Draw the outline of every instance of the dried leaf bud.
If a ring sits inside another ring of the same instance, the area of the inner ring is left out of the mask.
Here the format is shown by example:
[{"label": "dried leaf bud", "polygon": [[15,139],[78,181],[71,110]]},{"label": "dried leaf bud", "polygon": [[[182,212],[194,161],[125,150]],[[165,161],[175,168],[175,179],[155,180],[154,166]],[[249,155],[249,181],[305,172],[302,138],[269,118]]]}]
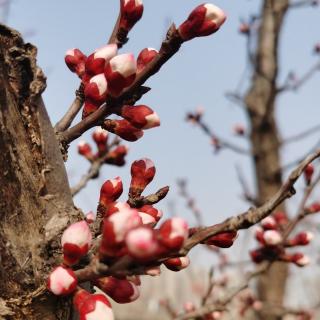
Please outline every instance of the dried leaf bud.
[{"label": "dried leaf bud", "polygon": [[155,226],[157,222],[156,219],[152,216],[146,213],[142,212],[139,211],[139,215],[142,220],[143,225],[153,227]]},{"label": "dried leaf bud", "polygon": [[109,93],[113,96],[118,96],[122,91],[133,83],[135,79],[137,66],[133,54],[122,54],[116,56],[110,60],[106,67],[104,72],[108,83],[108,89]]},{"label": "dried leaf bud", "polygon": [[174,271],[179,271],[184,269],[188,267],[190,263],[190,259],[186,256],[185,257],[171,258],[164,261],[164,264],[169,270]]},{"label": "dried leaf bud", "polygon": [[130,31],[135,24],[141,19],[143,12],[143,5],[142,0],[121,0],[121,13],[119,25],[122,29],[126,30],[126,32]]},{"label": "dried leaf bud", "polygon": [[63,233],[61,240],[61,243],[63,251],[64,259],[64,263],[68,265],[72,265],[78,262],[80,258],[87,254],[91,245],[92,239],[92,235],[89,227],[86,221],[82,221],[71,224]]},{"label": "dried leaf bud", "polygon": [[108,89],[107,81],[104,74],[102,73],[101,73],[91,78],[89,82],[85,84],[84,90],[85,100],[90,100],[90,101],[98,104],[102,104],[106,99],[107,95],[107,87]]},{"label": "dried leaf bud", "polygon": [[213,245],[222,248],[228,248],[232,246],[234,242],[237,237],[237,231],[228,231],[230,232],[226,232],[215,235],[206,240],[205,241],[204,243],[208,245]]},{"label": "dried leaf bud", "polygon": [[93,223],[96,219],[96,214],[92,211],[91,211],[86,214],[85,215],[85,219],[88,224],[89,224]]},{"label": "dried leaf bud", "polygon": [[104,72],[105,67],[110,60],[117,55],[117,51],[118,49],[116,44],[109,44],[97,49],[96,49],[94,53],[93,53],[88,57],[85,65],[85,69],[86,73],[90,78],[95,75],[100,74]]},{"label": "dried leaf bud", "polygon": [[143,136],[143,131],[133,126],[126,120],[112,120],[108,119],[104,121],[103,127],[104,129],[117,135],[123,139],[127,141],[131,141],[131,142],[135,141],[139,139]]},{"label": "dried leaf bud", "polygon": [[92,135],[92,137],[96,144],[98,149],[98,153],[100,157],[105,155],[105,154],[107,150],[108,132],[100,127],[99,127],[97,128],[96,128]]},{"label": "dried leaf bud", "polygon": [[150,48],[144,48],[139,54],[137,60],[137,73],[141,72],[158,54],[159,53],[156,49]]},{"label": "dried leaf bud", "polygon": [[155,127],[160,126],[160,121],[159,117],[152,109],[147,106],[143,105],[139,105],[135,106],[124,106],[121,111],[121,116],[125,119],[129,121],[134,127],[141,129],[150,129]]},{"label": "dried leaf bud", "polygon": [[177,250],[181,248],[186,240],[188,236],[188,225],[184,219],[178,217],[174,217],[165,221],[160,227],[159,232],[159,241],[166,247],[172,250]]},{"label": "dried leaf bud", "polygon": [[193,10],[186,21],[181,24],[178,30],[181,37],[184,41],[190,40],[195,37],[207,36],[217,31],[220,27],[226,20],[226,16],[224,12],[218,7],[212,4],[208,3],[200,5]]},{"label": "dried leaf bud", "polygon": [[264,230],[273,230],[277,229],[277,223],[273,216],[269,216],[265,218],[261,221],[261,225]]},{"label": "dried leaf bud", "polygon": [[117,303],[129,303],[133,301],[137,300],[140,294],[138,287],[133,283],[125,279],[119,279],[112,277],[103,277],[105,278],[100,278],[96,280],[94,284],[104,292]]},{"label": "dried leaf bud", "polygon": [[311,183],[312,177],[314,173],[314,167],[311,163],[307,165],[304,171],[304,175],[306,183],[308,186]]},{"label": "dried leaf bud", "polygon": [[104,206],[106,207],[118,199],[121,195],[123,191],[123,187],[122,182],[120,177],[116,177],[115,179],[107,180],[102,186],[100,192],[100,196],[99,203]]},{"label": "dried leaf bud", "polygon": [[71,49],[66,52],[65,57],[65,62],[67,66],[71,71],[75,73],[76,73],[81,79],[85,71],[85,64],[87,57],[78,49]]},{"label": "dried leaf bud", "polygon": [[83,141],[80,141],[78,144],[78,153],[86,158],[86,159],[90,161],[94,160],[94,156],[92,152],[91,146],[87,142]]},{"label": "dried leaf bud", "polygon": [[131,180],[129,192],[130,196],[133,197],[140,196],[143,191],[146,187],[153,179],[155,175],[156,171],[155,165],[154,164],[151,159],[146,158],[142,158],[144,159],[137,160],[132,163],[131,168]]},{"label": "dried leaf bud", "polygon": [[72,293],[76,289],[77,285],[77,279],[75,274],[72,269],[61,267],[63,266],[59,266],[53,270],[50,274],[47,283],[48,290],[50,290],[53,294],[58,295],[68,295]]},{"label": "dried leaf bud", "polygon": [[274,230],[268,230],[263,233],[263,238],[265,242],[266,245],[269,245],[274,246],[280,244],[282,241],[282,237],[280,233],[278,231]]}]

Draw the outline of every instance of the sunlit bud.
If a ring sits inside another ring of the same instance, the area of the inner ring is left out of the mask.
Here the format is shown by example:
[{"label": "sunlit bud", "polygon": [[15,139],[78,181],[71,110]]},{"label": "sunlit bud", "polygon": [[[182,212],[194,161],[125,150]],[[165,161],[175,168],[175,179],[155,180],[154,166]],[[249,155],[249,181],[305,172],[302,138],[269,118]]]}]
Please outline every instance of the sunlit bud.
[{"label": "sunlit bud", "polygon": [[308,231],[306,232],[301,232],[297,234],[294,238],[288,241],[290,245],[294,246],[303,245],[308,245],[314,237],[313,233],[312,233]]},{"label": "sunlit bud", "polygon": [[160,267],[150,267],[152,268],[147,268],[145,272],[145,274],[153,277],[155,276],[159,276],[161,274],[161,270]]},{"label": "sunlit bud", "polygon": [[313,203],[308,207],[306,209],[307,212],[312,213],[316,213],[320,211],[320,202],[315,202]]},{"label": "sunlit bud", "polygon": [[100,196],[99,203],[105,206],[106,207],[118,199],[121,195],[123,191],[123,187],[122,182],[120,177],[116,177],[115,179],[111,179],[106,181],[102,186],[100,192]]},{"label": "sunlit bud", "polygon": [[91,245],[92,237],[90,229],[86,221],[82,221],[71,224],[65,231],[62,236],[61,240],[62,250],[63,248],[64,263],[68,265],[72,265],[78,262],[80,258],[87,254]]},{"label": "sunlit bud", "polygon": [[78,310],[79,316],[79,320],[101,320],[99,319],[108,320],[114,320],[114,317],[110,302],[109,301],[105,295],[101,294],[91,294],[86,298],[85,298],[83,302],[80,306]]},{"label": "sunlit bud", "polygon": [[177,250],[181,248],[183,245],[188,236],[188,225],[184,219],[178,217],[174,217],[165,221],[160,227],[159,232],[159,241],[166,247],[173,250]]},{"label": "sunlit bud", "polygon": [[159,117],[152,109],[147,106],[143,105],[139,105],[135,106],[124,106],[121,111],[121,115],[124,119],[128,120],[131,124],[137,128],[142,129],[148,129],[160,126],[160,121]]},{"label": "sunlit bud", "polygon": [[188,267],[190,263],[190,259],[186,256],[185,257],[171,258],[165,261],[164,264],[169,270],[174,271],[179,271],[184,269]]},{"label": "sunlit bud", "polygon": [[104,72],[108,83],[108,92],[113,96],[118,96],[125,88],[129,86],[134,82],[136,75],[136,71],[137,67],[135,59],[133,54],[122,54],[116,56],[110,60],[106,67]]},{"label": "sunlit bud", "polygon": [[262,226],[264,230],[273,230],[277,228],[277,224],[275,219],[271,216],[269,216],[265,218],[261,221],[261,226]]},{"label": "sunlit bud", "polygon": [[151,159],[146,158],[142,158],[144,159],[137,160],[132,163],[131,168],[131,181],[130,186],[129,193],[131,197],[135,197],[140,196],[143,191],[146,187],[153,179],[155,175],[156,169],[154,164]]},{"label": "sunlit bud", "polygon": [[102,73],[101,73],[91,78],[89,82],[85,84],[84,91],[85,99],[93,102],[102,104],[106,99],[107,95],[107,89],[108,87],[106,79],[104,74]]},{"label": "sunlit bud", "polygon": [[98,110],[101,105],[101,103],[100,102],[96,102],[89,100],[85,100],[84,103],[84,105],[82,113],[82,119],[84,119],[88,116],[94,112]]},{"label": "sunlit bud", "polygon": [[92,161],[94,159],[94,155],[93,155],[91,147],[88,143],[84,141],[80,141],[78,144],[78,153],[86,158],[87,160]]},{"label": "sunlit bud", "polygon": [[178,30],[181,37],[184,41],[189,40],[195,37],[207,36],[217,31],[220,27],[226,20],[226,16],[224,12],[218,7],[212,4],[208,3],[200,5],[193,10],[186,21],[180,25]]},{"label": "sunlit bud", "polygon": [[70,294],[76,289],[77,285],[77,279],[75,274],[72,269],[65,268],[61,266],[59,266],[53,270],[50,274],[47,282],[47,286],[48,288],[53,294],[58,295],[68,295]]},{"label": "sunlit bud", "polygon": [[143,212],[153,217],[156,221],[157,223],[160,220],[163,215],[163,213],[162,211],[157,209],[151,205],[145,205],[140,208],[139,207],[139,212]]},{"label": "sunlit bud", "polygon": [[125,157],[127,154],[129,149],[127,146],[123,145],[119,145],[108,153],[108,157],[106,159],[106,163],[112,164],[118,166],[123,166],[125,163]]},{"label": "sunlit bud", "polygon": [[239,27],[239,32],[242,34],[248,35],[250,32],[250,25],[248,23],[242,22]]},{"label": "sunlit bud", "polygon": [[184,312],[191,312],[196,310],[196,307],[193,302],[187,301],[189,302],[185,302],[183,305],[183,309],[186,311]]},{"label": "sunlit bud", "polygon": [[93,223],[96,219],[96,214],[92,211],[88,212],[86,215],[85,213],[85,218],[86,222],[90,224],[91,223]]},{"label": "sunlit bud", "polygon": [[156,252],[158,248],[158,244],[152,229],[145,227],[140,227],[133,230],[129,231],[126,237],[126,243],[129,253],[134,257],[143,259],[152,257]]},{"label": "sunlit bud", "polygon": [[276,221],[277,224],[283,226],[285,226],[289,221],[286,213],[281,211],[278,211],[274,213],[273,216]]},{"label": "sunlit bud", "polygon": [[310,264],[310,258],[307,256],[301,253],[296,253],[291,256],[291,262],[295,263],[297,266],[302,267],[306,266],[306,265]]},{"label": "sunlit bud", "polygon": [[137,73],[141,72],[158,54],[158,52],[156,49],[150,48],[146,48],[142,50],[138,56],[137,61]]},{"label": "sunlit bud", "polygon": [[138,287],[133,283],[125,279],[119,279],[112,277],[99,278],[93,283],[117,303],[129,303],[136,300],[140,294]]},{"label": "sunlit bud", "polygon": [[205,244],[212,245],[222,248],[228,248],[232,246],[234,242],[237,237],[237,231],[228,231],[230,232],[226,232],[215,235],[204,241]]},{"label": "sunlit bud", "polygon": [[114,120],[108,119],[104,121],[103,127],[104,129],[117,135],[123,139],[131,142],[135,141],[139,139],[143,136],[143,131],[137,128],[132,125],[126,120]]},{"label": "sunlit bud", "polygon": [[108,208],[106,212],[105,213],[105,217],[108,217],[112,215],[117,212],[130,209],[130,207],[128,203],[124,202],[113,202]]},{"label": "sunlit bud", "polygon": [[90,77],[94,76],[95,75],[103,73],[106,65],[111,59],[117,55],[117,49],[118,49],[116,44],[108,44],[98,49],[88,57],[86,62],[85,67],[86,74]]},{"label": "sunlit bud", "polygon": [[277,245],[281,243],[282,241],[282,237],[280,233],[278,231],[274,230],[268,230],[263,233],[263,238],[265,242],[266,245]]},{"label": "sunlit bud", "polygon": [[236,124],[235,126],[234,124],[233,130],[236,135],[243,136],[245,133],[245,127],[241,124]]},{"label": "sunlit bud", "polygon": [[306,183],[308,186],[311,182],[311,180],[314,173],[314,167],[311,163],[309,164],[308,164],[304,170],[304,175]]},{"label": "sunlit bud", "polygon": [[135,24],[141,19],[143,12],[143,5],[142,0],[121,0],[121,14],[120,19],[119,26],[128,32],[129,31],[130,31]]},{"label": "sunlit bud", "polygon": [[83,76],[85,69],[85,64],[87,57],[78,49],[71,49],[66,52],[65,57],[65,62],[69,69],[73,72],[77,74],[80,78]]}]

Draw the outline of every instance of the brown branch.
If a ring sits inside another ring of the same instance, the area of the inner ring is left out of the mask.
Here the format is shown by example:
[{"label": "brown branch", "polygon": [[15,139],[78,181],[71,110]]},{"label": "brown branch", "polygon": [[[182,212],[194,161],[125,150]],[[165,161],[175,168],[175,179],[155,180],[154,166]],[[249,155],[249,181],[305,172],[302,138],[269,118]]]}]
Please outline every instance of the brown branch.
[{"label": "brown branch", "polygon": [[289,8],[299,8],[307,6],[314,5],[314,0],[299,0],[301,1],[297,1],[290,3]]}]

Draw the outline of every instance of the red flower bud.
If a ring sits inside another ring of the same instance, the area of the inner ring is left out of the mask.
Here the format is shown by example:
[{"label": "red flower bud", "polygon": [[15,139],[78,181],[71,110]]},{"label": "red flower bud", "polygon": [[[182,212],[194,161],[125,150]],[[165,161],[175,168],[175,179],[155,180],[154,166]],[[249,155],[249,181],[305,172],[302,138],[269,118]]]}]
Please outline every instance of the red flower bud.
[{"label": "red flower bud", "polygon": [[263,238],[264,240],[266,245],[274,246],[280,244],[282,241],[282,237],[280,233],[278,231],[274,230],[268,230],[263,233]]},{"label": "red flower bud", "polygon": [[243,125],[241,124],[236,124],[233,129],[235,134],[240,135],[238,136],[243,136],[245,133],[245,129]]},{"label": "red flower bud", "polygon": [[146,158],[142,158],[144,159],[134,161],[131,166],[131,181],[130,186],[129,193],[131,197],[135,197],[140,196],[143,191],[149,183],[153,180],[156,170],[154,164],[151,159]]},{"label": "red flower bud", "polygon": [[312,203],[308,208],[305,209],[310,213],[316,213],[320,211],[320,202],[316,202]]},{"label": "red flower bud", "polygon": [[62,236],[61,241],[64,257],[64,263],[68,265],[72,265],[78,262],[80,258],[87,254],[91,245],[92,237],[90,229],[86,221],[81,221],[72,224],[65,230]]},{"label": "red flower bud", "polygon": [[264,230],[273,230],[277,229],[277,223],[273,216],[269,216],[265,218],[261,221],[261,225]]},{"label": "red flower bud", "polygon": [[273,216],[276,221],[277,224],[281,226],[285,226],[289,221],[288,220],[287,214],[286,213],[281,211],[278,211],[274,213]]},{"label": "red flower bud", "polygon": [[144,48],[139,54],[137,60],[137,73],[141,72],[158,54],[158,52],[156,49],[150,48]]},{"label": "red flower bud", "polygon": [[314,167],[311,163],[309,164],[308,164],[304,170],[304,175],[306,183],[308,186],[311,182],[311,180],[314,173]]},{"label": "red flower bud", "polygon": [[138,287],[133,283],[125,279],[119,279],[112,277],[103,277],[105,278],[100,278],[96,280],[94,284],[104,292],[116,302],[119,303],[129,303],[136,300],[140,295]]},{"label": "red flower bud", "polygon": [[308,256],[307,256],[302,253],[296,253],[291,256],[289,256],[290,258],[289,260],[297,265],[297,266],[302,267],[306,266],[306,265],[310,264],[310,260]]},{"label": "red flower bud", "polygon": [[313,238],[315,236],[310,232],[300,232],[292,239],[288,241],[291,246],[308,245]]},{"label": "red flower bud", "polygon": [[127,31],[127,32],[131,30],[134,25],[141,19],[143,12],[143,5],[142,0],[121,0],[121,11],[120,24],[119,22],[120,27]]},{"label": "red flower bud", "polygon": [[47,283],[48,290],[50,290],[53,294],[58,295],[68,295],[72,293],[76,289],[77,285],[77,279],[75,274],[72,269],[61,267],[63,266],[59,266],[53,270],[50,274]]},{"label": "red flower bud", "polygon": [[139,211],[147,214],[153,217],[156,221],[157,223],[160,220],[163,215],[163,213],[162,211],[155,208],[151,205],[145,205],[137,210],[139,210]]},{"label": "red flower bud", "polygon": [[91,146],[86,142],[84,141],[80,141],[78,144],[78,153],[86,158],[87,160],[92,161],[94,160],[94,156],[92,152]]},{"label": "red flower bud", "polygon": [[103,127],[104,129],[117,135],[123,139],[131,142],[135,141],[139,139],[143,136],[143,131],[133,126],[126,120],[112,120],[108,119],[104,121]]},{"label": "red flower bud", "polygon": [[107,156],[106,163],[107,163],[119,166],[123,166],[125,163],[125,157],[127,154],[129,149],[127,146],[123,145],[119,145],[119,146],[115,148],[111,151],[108,154],[108,158]]},{"label": "red flower bud", "polygon": [[102,186],[100,192],[100,196],[99,203],[104,206],[107,207],[113,202],[117,200],[121,195],[123,191],[123,187],[122,182],[120,177],[116,177],[115,179],[107,180]]},{"label": "red flower bud", "polygon": [[93,132],[92,136],[98,148],[99,154],[99,156],[103,156],[107,150],[108,132],[105,130],[99,127]]},{"label": "red flower bud", "polygon": [[166,247],[172,250],[179,250],[184,244],[184,243],[188,236],[188,226],[186,222],[186,221],[181,218],[177,217],[175,217],[165,221],[160,227],[159,232],[159,241]]},{"label": "red flower bud", "polygon": [[98,110],[101,105],[101,103],[92,101],[88,99],[89,100],[85,100],[83,109],[82,114],[82,119],[84,119],[91,114],[97,110]]},{"label": "red flower bud", "polygon": [[214,245],[221,248],[228,248],[232,246],[234,242],[237,237],[237,231],[228,231],[230,232],[226,232],[215,235],[206,240],[205,241],[204,243],[208,245]]},{"label": "red flower bud", "polygon": [[85,64],[87,57],[78,49],[71,49],[66,52],[65,57],[65,62],[67,66],[71,71],[75,73],[76,73],[81,79],[83,75],[85,70]]},{"label": "red flower bud", "polygon": [[117,212],[124,210],[127,210],[131,208],[128,203],[124,202],[113,202],[108,208],[108,210],[106,211],[104,216],[107,217],[111,216],[112,215]]},{"label": "red flower bud", "polygon": [[225,21],[226,17],[225,13],[218,7],[212,4],[207,3],[200,5],[193,10],[186,21],[180,25],[178,30],[182,39],[185,41],[197,37],[206,36],[216,32]]},{"label": "red flower bud", "polygon": [[100,74],[104,72],[105,67],[110,60],[117,55],[117,49],[118,49],[116,44],[110,44],[102,47],[98,49],[88,57],[85,65],[85,69],[86,73],[90,78],[95,75]]},{"label": "red flower bud", "polygon": [[152,109],[147,106],[143,105],[138,105],[136,106],[124,106],[121,111],[121,116],[125,119],[129,121],[134,127],[141,129],[148,129],[160,126],[160,121],[159,117]]},{"label": "red flower bud", "polygon": [[186,256],[184,257],[173,258],[167,259],[164,263],[164,264],[169,270],[174,271],[179,271],[188,267],[190,263],[190,259]]},{"label": "red flower bud", "polygon": [[89,224],[93,223],[96,219],[96,214],[92,211],[91,211],[86,214],[85,215],[85,219],[88,224]]},{"label": "red flower bud", "polygon": [[137,70],[136,62],[134,58],[133,54],[122,54],[117,56],[116,56],[110,60],[106,67],[104,72],[108,83],[108,89],[109,93],[113,96],[118,96],[125,88],[129,86],[134,82],[136,75],[136,68]]},{"label": "red flower bud", "polygon": [[102,105],[101,104],[106,100],[107,94],[107,82],[105,77],[103,73],[101,73],[91,78],[89,82],[85,84],[84,93],[86,101],[87,100],[94,103]]}]

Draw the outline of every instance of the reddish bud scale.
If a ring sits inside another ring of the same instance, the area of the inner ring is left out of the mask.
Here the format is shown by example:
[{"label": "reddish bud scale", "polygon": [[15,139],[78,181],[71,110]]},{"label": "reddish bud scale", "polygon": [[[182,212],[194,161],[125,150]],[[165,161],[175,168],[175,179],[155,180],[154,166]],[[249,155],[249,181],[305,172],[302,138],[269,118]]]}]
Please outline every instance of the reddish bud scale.
[{"label": "reddish bud scale", "polygon": [[106,207],[118,199],[121,195],[123,191],[123,187],[122,182],[120,177],[116,177],[115,179],[107,180],[102,186],[100,191],[100,195],[99,204],[104,205],[102,206]]},{"label": "reddish bud scale", "polygon": [[121,0],[121,13],[119,25],[122,29],[126,30],[126,32],[130,31],[135,24],[141,19],[143,12],[143,5],[141,0]]},{"label": "reddish bud scale", "polygon": [[311,183],[312,177],[314,173],[314,167],[311,163],[307,165],[304,171],[304,175],[306,183],[308,186]]},{"label": "reddish bud scale", "polygon": [[190,261],[188,257],[179,257],[177,258],[171,258],[165,261],[164,260],[164,264],[169,270],[174,271],[176,272],[184,269],[188,267],[190,263]]},{"label": "reddish bud scale", "polygon": [[86,158],[87,160],[92,161],[94,160],[94,156],[92,152],[92,150],[90,144],[84,141],[80,141],[78,144],[78,153]]},{"label": "reddish bud scale", "polygon": [[82,288],[77,290],[73,297],[73,304],[77,311],[78,310],[79,310],[82,305],[87,298],[89,298],[90,295],[91,294]]},{"label": "reddish bud scale", "polygon": [[85,100],[83,109],[82,114],[82,119],[84,119],[97,110],[98,110],[101,105],[101,103],[95,102],[88,99],[86,100]]},{"label": "reddish bud scale", "polygon": [[65,62],[67,66],[70,70],[71,71],[77,74],[81,79],[84,74],[85,70],[85,64],[87,57],[78,49],[71,49],[66,52],[65,58]]},{"label": "reddish bud scale", "polygon": [[140,295],[138,287],[133,283],[125,279],[119,279],[112,277],[105,277],[96,280],[95,285],[99,288],[115,301],[115,302],[123,304],[124,303],[129,303],[136,300]]},{"label": "reddish bud scale", "polygon": [[75,290],[77,286],[77,279],[75,274],[72,269],[67,268],[60,266],[59,266],[53,270],[50,274],[47,281],[47,287],[49,291],[56,295],[68,295],[75,291]]},{"label": "reddish bud scale", "polygon": [[150,48],[146,48],[142,50],[138,56],[137,61],[137,73],[141,72],[158,54],[158,52],[156,49]]},{"label": "reddish bud scale", "polygon": [[140,129],[144,129],[144,130],[156,127],[160,125],[160,121],[159,117],[152,109],[147,106],[143,105],[138,105],[136,106],[124,106],[121,111],[121,116],[125,119],[129,121],[133,126]]},{"label": "reddish bud scale", "polygon": [[205,244],[210,245],[214,245],[221,248],[228,248],[232,246],[237,236],[237,231],[231,231],[229,232],[221,233],[211,237],[204,242]]},{"label": "reddish bud scale", "polygon": [[123,139],[127,141],[131,141],[131,142],[135,141],[139,139],[143,136],[143,131],[133,126],[126,120],[112,120],[108,119],[104,121],[103,127],[104,129],[117,135]]}]

